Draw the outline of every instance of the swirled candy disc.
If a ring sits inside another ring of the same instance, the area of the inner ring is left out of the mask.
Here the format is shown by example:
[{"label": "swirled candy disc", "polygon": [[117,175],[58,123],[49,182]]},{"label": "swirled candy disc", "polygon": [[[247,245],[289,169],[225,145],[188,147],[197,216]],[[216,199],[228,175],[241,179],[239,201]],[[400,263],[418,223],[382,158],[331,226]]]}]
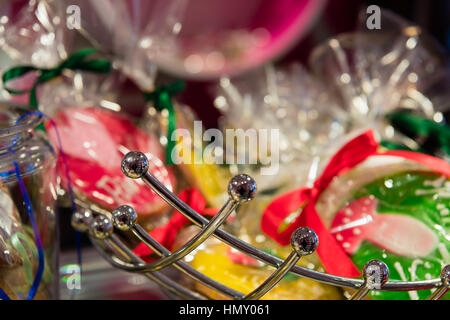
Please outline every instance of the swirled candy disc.
[{"label": "swirled candy disc", "polygon": [[[150,163],[149,171],[169,189],[174,190],[174,177],[170,169],[166,167],[161,159],[164,159],[164,152],[156,137],[149,135],[135,126],[132,122],[119,114],[104,109],[91,107],[87,108],[73,107],[63,109],[53,117],[59,134],[70,172],[71,181],[78,196],[94,202],[108,209],[113,209],[120,205],[129,204],[133,206],[140,215],[145,215],[158,213],[166,206],[165,202],[139,180],[127,178],[121,171],[121,159],[129,151],[138,150],[146,154]],[[55,128],[48,124],[47,128],[49,136],[55,146],[59,146]],[[64,173],[64,165],[60,156],[60,167]]]},{"label": "swirled candy disc", "polygon": [[[450,237],[450,179],[428,170],[402,170],[380,175],[373,170],[380,171],[381,166],[365,169],[365,178],[358,178],[359,174],[352,172],[342,175],[331,184],[331,189],[340,187],[342,191],[339,201],[329,192],[322,195],[317,207],[332,234],[360,271],[368,260],[378,259],[385,262],[389,268],[390,280],[405,281],[417,281],[439,278],[442,266],[449,263]],[[370,294],[373,299],[424,299],[430,295],[430,290],[403,292],[374,291]],[[391,165],[385,164],[386,169]],[[358,180],[365,180],[362,184]],[[363,172],[361,167],[359,173]]]}]

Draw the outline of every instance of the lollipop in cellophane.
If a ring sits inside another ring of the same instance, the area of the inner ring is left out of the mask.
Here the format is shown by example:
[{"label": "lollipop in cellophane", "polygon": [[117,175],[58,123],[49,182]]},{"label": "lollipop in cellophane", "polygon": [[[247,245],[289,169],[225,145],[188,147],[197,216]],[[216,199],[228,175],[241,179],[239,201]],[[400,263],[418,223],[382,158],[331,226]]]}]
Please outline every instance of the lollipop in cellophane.
[{"label": "lollipop in cellophane", "polygon": [[[124,1],[120,2],[100,1],[96,2],[86,1],[79,1],[80,11],[88,13],[82,16],[83,33],[91,42],[99,45],[103,51],[110,53],[119,69],[136,83],[148,102],[140,120],[140,125],[151,135],[155,135],[161,145],[165,150],[164,162],[169,165],[173,164],[172,153],[174,146],[181,137],[176,134],[181,130],[188,130],[193,138],[194,122],[197,118],[188,107],[177,102],[175,96],[183,87],[179,81],[173,83],[162,77],[158,77],[156,66],[161,55],[157,52],[159,47],[169,43],[177,37],[173,32],[174,25],[181,23],[184,13],[183,1],[173,1],[169,2],[157,1]],[[184,152],[183,161],[177,164],[182,179],[187,181],[186,184],[194,186],[200,190],[211,205],[219,206],[225,197],[223,192],[220,188],[227,180],[227,175],[217,165],[204,162],[196,163],[187,159],[193,155],[199,155],[203,146],[196,146],[190,145]],[[163,41],[159,37],[163,34],[168,36]],[[105,7],[111,9],[106,12]]]},{"label": "lollipop in cellophane", "polygon": [[327,92],[339,107],[347,113],[349,121],[354,129],[374,129],[385,145],[418,151],[430,150],[430,140],[437,140],[430,131],[422,125],[406,120],[419,117],[441,125],[446,125],[442,113],[447,108],[444,96],[446,91],[443,86],[448,78],[445,50],[420,27],[383,8],[381,12],[382,28],[370,30],[366,27],[367,16],[365,11],[360,12],[356,30],[352,32],[340,34],[325,41],[313,49],[309,59],[309,65],[313,73],[327,88]]},{"label": "lollipop in cellophane", "polygon": [[37,1],[20,7],[14,15],[4,23],[4,35],[3,48],[16,62],[29,64],[36,68],[22,77],[8,81],[8,88],[25,90],[28,94],[17,96],[13,95],[12,99],[33,103],[34,85],[39,83],[35,91],[39,110],[52,119],[46,123],[46,129],[52,142],[57,149],[61,148],[59,162],[60,172],[64,173],[66,164],[69,170],[68,175],[61,174],[61,182],[64,187],[68,187],[67,177],[70,176],[76,197],[86,204],[93,204],[110,211],[124,202],[134,205],[140,214],[144,217],[162,212],[167,206],[159,197],[141,183],[127,179],[121,171],[121,159],[128,151],[137,149],[146,153],[151,160],[150,172],[154,173],[169,189],[174,190],[175,180],[171,170],[165,166],[163,161],[164,151],[158,142],[158,138],[143,131],[136,126],[132,118],[124,113],[114,93],[120,84],[117,74],[111,70],[110,63],[103,59],[98,59],[95,49],[74,50],[69,44],[75,41],[76,32],[66,28],[63,22],[64,6],[56,2]]},{"label": "lollipop in cellophane", "polygon": [[[367,131],[350,141],[335,154],[311,188],[301,188],[293,190],[278,197],[268,205],[264,212],[261,225],[264,232],[280,244],[286,244],[292,231],[301,226],[308,226],[316,231],[321,240],[317,252],[321,262],[328,273],[339,276],[350,277],[358,277],[366,262],[375,258],[385,262],[389,269],[389,279],[395,281],[418,281],[439,278],[442,267],[449,263],[448,254],[450,248],[449,233],[449,185],[450,167],[448,163],[438,158],[423,154],[409,151],[385,150],[374,138],[373,131]],[[403,292],[377,291],[370,292],[370,297],[376,299],[423,299],[431,294],[428,290]]]},{"label": "lollipop in cellophane", "polygon": [[[283,53],[300,37],[304,35],[320,12],[325,2],[321,0],[249,0],[245,1],[233,0],[224,2],[204,0],[191,1],[183,0],[125,0],[121,1],[103,0],[94,1],[80,0],[75,4],[80,7],[82,31],[107,51],[116,53],[124,59],[126,54],[130,59],[127,63],[126,69],[137,75],[142,74],[142,80],[147,77],[146,73],[152,68],[148,61],[156,63],[163,70],[184,78],[216,79],[223,75],[235,75],[259,66]],[[74,4],[70,1],[60,1],[67,6]]]}]

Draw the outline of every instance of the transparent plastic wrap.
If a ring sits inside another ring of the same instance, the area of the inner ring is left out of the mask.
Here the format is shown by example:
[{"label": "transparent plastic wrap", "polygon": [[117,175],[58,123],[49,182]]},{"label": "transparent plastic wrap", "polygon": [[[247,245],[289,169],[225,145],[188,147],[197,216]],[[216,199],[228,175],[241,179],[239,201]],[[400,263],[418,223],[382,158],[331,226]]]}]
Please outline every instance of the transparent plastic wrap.
[{"label": "transparent plastic wrap", "polygon": [[[230,128],[246,130],[276,130],[279,136],[277,141],[261,134],[257,136],[259,145],[266,145],[271,151],[271,142],[279,143],[273,149],[279,153],[279,157],[273,158],[274,162],[279,161],[279,169],[276,174],[268,175],[261,174],[260,166],[276,166],[278,163],[262,163],[268,159],[258,159],[259,151],[249,148],[244,144],[238,144],[236,149],[225,151],[234,154],[237,159],[240,154],[245,154],[244,159],[257,159],[257,164],[239,165],[235,168],[230,168],[234,174],[241,172],[250,174],[255,178],[262,193],[267,189],[271,189],[306,184],[314,179],[327,155],[331,155],[348,130],[346,114],[342,113],[326,93],[324,88],[299,64],[293,64],[284,68],[277,68],[272,65],[268,65],[245,76],[232,79],[222,78],[215,101],[215,106],[223,113],[219,123],[223,131]],[[297,171],[298,175],[292,176],[293,167]]]},{"label": "transparent plastic wrap", "polygon": [[407,112],[429,119],[439,124],[445,124],[445,120],[438,114],[446,107],[441,98],[437,100],[433,98],[443,94],[445,89],[438,93],[436,84],[442,82],[448,71],[446,57],[443,49],[419,27],[386,10],[382,10],[383,28],[370,30],[366,27],[366,12],[361,10],[356,32],[339,35],[316,47],[310,55],[309,64],[314,74],[327,88],[328,92],[341,109],[347,111],[351,127],[358,129],[374,128],[382,139],[403,145],[410,149],[418,150],[421,142],[406,136],[402,130],[394,130],[387,117],[392,113]]},{"label": "transparent plastic wrap", "polygon": [[[123,179],[120,164],[121,157],[130,150],[141,149],[150,157],[152,164],[151,171],[159,177],[169,188],[174,189],[175,179],[170,169],[163,164],[164,150],[160,145],[157,137],[149,134],[136,126],[134,119],[122,112],[122,108],[117,102],[116,88],[119,84],[117,73],[112,72],[110,62],[98,56],[97,50],[91,48],[73,49],[70,45],[77,34],[75,30],[67,29],[65,23],[65,7],[60,1],[35,1],[18,8],[13,17],[5,20],[2,48],[21,64],[2,76],[12,100],[30,103],[52,119],[45,124],[49,137],[55,146],[61,147],[65,154],[65,161],[60,151],[59,164],[60,172],[66,172],[64,160],[68,166],[76,198],[82,206],[103,209],[112,210],[122,202],[127,201],[136,206],[140,214],[145,217],[160,213],[168,207],[160,198],[137,182]],[[67,175],[61,174],[62,187],[68,188]],[[29,73],[23,68],[22,64],[33,66]],[[21,77],[14,76],[17,71],[23,72]],[[19,56],[12,54],[16,51],[21,51]]]},{"label": "transparent plastic wrap", "polygon": [[133,77],[142,75],[142,82],[146,80],[154,62],[161,68],[178,76],[194,78],[214,78],[226,74],[236,74],[258,66],[282,53],[299,37],[304,35],[324,5],[324,0],[249,0],[244,2],[235,0],[225,2],[204,0],[191,1],[183,0],[123,0],[119,1],[103,0],[95,1],[80,0],[76,1],[61,1],[67,5],[78,5],[82,14],[81,31],[101,46],[120,56],[120,60],[125,62],[125,67]]},{"label": "transparent plastic wrap", "polygon": [[[226,199],[227,195],[222,186],[228,182],[231,177],[230,172],[225,168],[219,164],[209,160],[205,152],[206,143],[198,138],[205,130],[198,118],[192,111],[189,106],[183,105],[175,102],[177,124],[177,128],[181,134],[177,135],[177,141],[176,148],[172,152],[172,157],[179,159],[177,167],[182,174],[188,186],[197,188],[203,195],[210,206],[219,207]],[[146,123],[147,125],[153,122],[151,114]],[[167,131],[163,129],[161,136],[165,137]],[[176,138],[172,135],[172,139]],[[195,160],[200,158],[200,161]]]},{"label": "transparent plastic wrap", "polygon": [[[167,79],[158,79],[156,84],[157,71],[156,64],[159,57],[168,56],[159,52],[160,48],[173,47],[177,37],[175,29],[184,12],[187,2],[182,0],[175,1],[118,1],[113,3],[109,1],[78,1],[81,12],[87,12],[82,18],[81,25],[83,26],[81,32],[92,43],[111,56],[117,68],[135,82],[148,103],[142,107],[142,115],[139,122],[140,126],[152,136],[157,137],[157,141],[165,151],[165,157],[161,160],[168,165],[172,165],[174,157],[173,153],[174,147],[181,138],[176,131],[188,130],[192,138],[194,134],[194,122],[197,118],[188,106],[177,103],[175,95],[184,88],[181,82],[168,83]],[[220,185],[228,180],[228,174],[215,164],[197,163],[186,159],[193,154],[201,154],[203,146],[188,144],[185,139],[186,149],[184,153],[185,161],[177,164],[177,175],[180,179],[180,186],[195,186],[202,192],[208,202],[213,205],[219,205],[225,197]]]},{"label": "transparent plastic wrap", "polygon": [[49,68],[53,67],[63,59],[67,58],[69,52],[71,47],[73,38],[64,29],[64,21],[62,17],[65,12],[65,7],[56,4],[52,9],[46,1],[12,0],[14,1],[4,1],[0,6],[1,21],[0,36],[2,40],[1,47],[16,63],[35,65],[44,68]]}]

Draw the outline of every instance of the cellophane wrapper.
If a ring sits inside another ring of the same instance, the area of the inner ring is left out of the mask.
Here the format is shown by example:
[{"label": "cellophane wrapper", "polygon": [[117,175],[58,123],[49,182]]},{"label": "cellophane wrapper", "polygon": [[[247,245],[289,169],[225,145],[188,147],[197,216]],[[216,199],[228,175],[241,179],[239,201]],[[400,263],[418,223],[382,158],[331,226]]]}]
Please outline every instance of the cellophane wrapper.
[{"label": "cellophane wrapper", "polygon": [[[67,192],[69,181],[64,169],[67,163],[72,185],[78,205],[106,214],[120,205],[127,203],[134,206],[143,218],[158,221],[155,216],[165,211],[168,207],[163,200],[142,184],[123,175],[120,166],[122,157],[129,151],[139,150],[147,154],[151,166],[150,170],[170,189],[175,189],[175,179],[171,170],[163,164],[164,150],[160,145],[157,137],[139,128],[134,119],[123,111],[124,107],[119,104],[118,92],[123,80],[118,73],[113,71],[109,74],[99,74],[77,70],[66,70],[58,77],[38,86],[37,95],[40,111],[52,119],[46,123],[46,130],[54,146],[65,153],[66,162],[59,156],[60,181],[63,188],[59,189],[59,193],[66,196],[66,204],[70,206],[70,198]],[[60,1],[35,1],[10,10],[11,15],[4,26],[2,37],[2,47],[17,64],[25,64],[47,69],[54,68],[71,56],[83,42],[79,38],[77,31],[66,28],[66,6]],[[16,89],[30,89],[36,79],[38,71],[8,82],[8,87]],[[19,96],[10,96],[13,100],[27,104],[30,97],[26,94]],[[93,54],[85,59],[99,59],[99,54]]]},{"label": "cellophane wrapper", "polygon": [[[98,2],[86,1],[78,1],[81,12],[88,12],[82,18],[82,24],[88,39],[97,44],[105,51],[110,53],[120,71],[134,81],[142,92],[152,92],[160,86],[169,84],[168,79],[157,78],[157,68],[155,63],[165,56],[176,49],[178,37],[175,31],[177,23],[181,21],[185,12],[186,1],[182,0],[170,1],[115,1],[103,0]],[[220,206],[226,198],[225,186],[228,180],[228,174],[213,164],[194,164],[186,159],[175,170],[180,187],[193,186],[199,189],[205,197],[210,206]],[[140,124],[150,134],[156,136],[163,149],[168,145],[168,139],[174,139],[166,134],[169,118],[167,110],[157,110],[153,102],[149,102],[143,109]],[[189,130],[193,138],[194,121],[198,119],[188,106],[178,103],[176,97],[172,97],[176,116],[176,125],[178,129]],[[185,157],[201,153],[202,146],[196,147],[186,147]]]},{"label": "cellophane wrapper", "polygon": [[315,76],[327,88],[327,92],[342,110],[347,113],[348,123],[355,129],[374,129],[381,139],[402,143],[414,150],[418,150],[419,143],[394,130],[387,120],[385,116],[394,111],[404,110],[430,119],[438,123],[445,124],[445,118],[441,115],[449,110],[448,104],[443,97],[448,96],[445,81],[448,77],[448,62],[443,49],[421,28],[387,10],[381,10],[382,29],[369,30],[366,25],[366,11],[361,11],[355,32],[341,34],[322,43],[313,50],[309,58],[309,66]]}]

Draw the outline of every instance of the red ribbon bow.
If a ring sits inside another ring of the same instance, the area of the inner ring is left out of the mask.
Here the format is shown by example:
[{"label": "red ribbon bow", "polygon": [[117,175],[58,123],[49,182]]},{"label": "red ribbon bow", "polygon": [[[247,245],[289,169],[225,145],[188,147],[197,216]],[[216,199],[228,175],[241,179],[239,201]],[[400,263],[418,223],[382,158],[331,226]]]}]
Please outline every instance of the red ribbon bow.
[{"label": "red ribbon bow", "polygon": [[[435,171],[446,176],[450,176],[450,165],[443,160],[423,154],[407,151],[393,151],[377,152],[379,144],[375,139],[372,130],[368,130],[345,145],[334,155],[321,175],[315,182],[313,188],[302,188],[294,190],[278,197],[268,205],[263,214],[261,222],[261,227],[263,231],[281,245],[288,245],[293,231],[302,226],[307,226],[315,230],[320,240],[317,252],[322,264],[328,273],[339,276],[348,277],[355,277],[360,276],[360,272],[341,246],[325,226],[321,220],[316,210],[316,202],[322,191],[326,189],[333,179],[358,165],[369,157],[375,155],[396,156],[411,160],[431,168]],[[284,230],[280,232],[280,228],[287,216],[303,207],[300,215]]]},{"label": "red ribbon bow", "polygon": [[[190,222],[190,221],[179,212],[175,211],[173,215],[167,223],[152,230],[149,235],[169,250],[171,250],[175,241],[177,235],[180,230]],[[202,215],[214,216],[218,211],[218,209],[212,208],[206,208],[206,201],[200,192],[194,188],[190,188],[180,192],[178,196],[181,200],[187,204],[198,213]],[[141,257],[146,261],[150,261],[149,256],[154,252],[143,243],[141,243],[134,249],[134,253]]]}]

